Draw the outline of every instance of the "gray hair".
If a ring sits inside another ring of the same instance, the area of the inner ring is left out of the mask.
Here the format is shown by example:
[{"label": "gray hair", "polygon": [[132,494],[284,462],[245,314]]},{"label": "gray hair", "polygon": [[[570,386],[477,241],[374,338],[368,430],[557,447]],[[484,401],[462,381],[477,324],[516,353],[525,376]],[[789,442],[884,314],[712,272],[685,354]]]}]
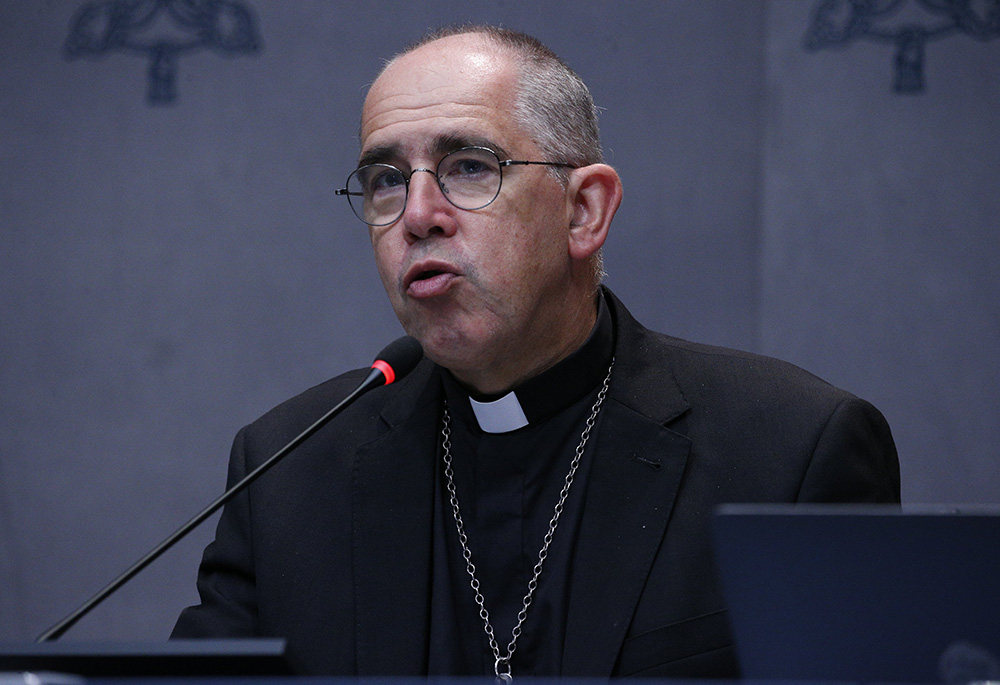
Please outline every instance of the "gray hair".
[{"label": "gray hair", "polygon": [[387,62],[386,67],[400,57],[436,40],[456,35],[475,34],[482,36],[487,42],[512,56],[519,70],[519,81],[513,113],[516,122],[523,127],[550,161],[559,161],[578,166],[604,162],[597,120],[597,111],[588,88],[579,76],[549,48],[532,36],[492,25],[467,24],[441,28],[426,35]]},{"label": "gray hair", "polygon": [[[597,119],[597,109],[589,90],[579,75],[551,50],[537,39],[524,33],[487,24],[465,24],[445,27],[429,33],[386,62],[382,72],[399,58],[427,44],[446,37],[468,34],[481,35],[486,42],[512,57],[519,71],[516,99],[513,108],[514,119],[529,135],[549,161],[559,161],[578,167],[604,162]],[[603,250],[599,250],[592,257],[594,287],[598,287],[605,277]],[[565,186],[568,181],[566,169],[549,166],[549,171]]]}]

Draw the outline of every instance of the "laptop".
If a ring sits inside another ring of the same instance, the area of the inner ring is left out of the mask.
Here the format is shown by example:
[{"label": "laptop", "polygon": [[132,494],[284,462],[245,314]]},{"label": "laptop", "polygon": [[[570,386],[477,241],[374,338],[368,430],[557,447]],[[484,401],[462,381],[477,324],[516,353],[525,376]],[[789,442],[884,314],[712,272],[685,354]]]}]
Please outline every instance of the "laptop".
[{"label": "laptop", "polygon": [[1000,507],[900,507],[881,505],[724,505],[718,509],[712,523],[716,558],[728,604],[743,678],[753,680],[807,680],[896,683],[964,683],[1000,679]]},{"label": "laptop", "polygon": [[[137,643],[48,642],[42,643],[0,643],[0,685],[6,682],[27,682],[13,677],[20,672],[42,672],[50,675],[34,682],[76,682],[71,679],[53,680],[51,674],[72,674],[89,678],[114,677],[179,677],[183,676],[218,677],[288,675],[294,672],[286,651],[285,639],[206,639],[202,640],[172,640],[159,642]],[[4,681],[4,673],[11,675]]]}]

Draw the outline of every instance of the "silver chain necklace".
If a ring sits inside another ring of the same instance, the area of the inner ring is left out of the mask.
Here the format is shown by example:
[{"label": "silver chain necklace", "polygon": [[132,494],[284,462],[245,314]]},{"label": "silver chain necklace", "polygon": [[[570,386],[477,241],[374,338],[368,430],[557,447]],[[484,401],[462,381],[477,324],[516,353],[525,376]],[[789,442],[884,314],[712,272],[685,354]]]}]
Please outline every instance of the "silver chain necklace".
[{"label": "silver chain necklace", "polygon": [[446,485],[466,566],[474,596],[495,661],[494,669],[498,683],[511,683],[511,663],[528,609],[532,602],[549,548],[592,429],[608,390],[614,362],[612,358],[608,372],[587,420],[557,502],[535,566],[515,624],[512,630],[512,638],[507,647],[507,655],[501,655],[476,574],[459,506],[452,467],[450,417],[446,400],[444,406],[442,432],[443,461],[445,466]]}]

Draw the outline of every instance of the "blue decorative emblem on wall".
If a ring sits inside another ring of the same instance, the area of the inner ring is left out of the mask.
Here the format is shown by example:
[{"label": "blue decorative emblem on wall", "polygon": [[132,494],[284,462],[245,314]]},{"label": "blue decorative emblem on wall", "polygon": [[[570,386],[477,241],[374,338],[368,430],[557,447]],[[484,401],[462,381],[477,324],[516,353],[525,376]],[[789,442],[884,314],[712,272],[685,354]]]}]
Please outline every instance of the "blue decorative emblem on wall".
[{"label": "blue decorative emblem on wall", "polygon": [[859,39],[893,43],[896,47],[895,62],[894,91],[901,93],[921,93],[924,89],[923,63],[926,43],[956,33],[963,33],[983,42],[1000,36],[1000,0],[821,0],[815,7],[804,43],[806,49],[810,51],[844,46]]},{"label": "blue decorative emblem on wall", "polygon": [[176,78],[178,57],[182,54],[204,49],[214,50],[224,55],[256,53],[261,47],[255,18],[250,8],[237,0],[104,0],[85,4],[75,15],[64,49],[67,58],[91,57],[99,58],[109,53],[120,52],[144,55],[149,59],[147,100],[150,105],[172,104],[177,98]]}]

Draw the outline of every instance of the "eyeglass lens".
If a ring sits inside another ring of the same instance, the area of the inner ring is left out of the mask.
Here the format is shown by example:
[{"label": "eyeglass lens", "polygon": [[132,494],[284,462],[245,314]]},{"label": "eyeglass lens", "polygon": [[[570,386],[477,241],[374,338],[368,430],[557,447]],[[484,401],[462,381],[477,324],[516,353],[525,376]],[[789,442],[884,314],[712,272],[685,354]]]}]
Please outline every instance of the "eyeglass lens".
[{"label": "eyeglass lens", "polygon": [[[471,147],[459,149],[443,157],[438,164],[436,175],[440,189],[450,203],[461,209],[476,210],[490,204],[499,194],[502,178],[501,167],[495,154],[488,149]],[[402,171],[390,165],[382,164],[371,164],[356,169],[348,179],[347,190],[348,198],[352,208],[361,220],[371,225],[384,225],[395,222],[404,212],[408,190],[408,180]]]}]

